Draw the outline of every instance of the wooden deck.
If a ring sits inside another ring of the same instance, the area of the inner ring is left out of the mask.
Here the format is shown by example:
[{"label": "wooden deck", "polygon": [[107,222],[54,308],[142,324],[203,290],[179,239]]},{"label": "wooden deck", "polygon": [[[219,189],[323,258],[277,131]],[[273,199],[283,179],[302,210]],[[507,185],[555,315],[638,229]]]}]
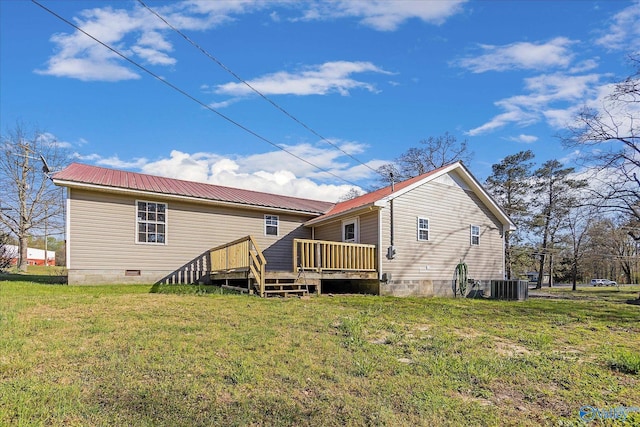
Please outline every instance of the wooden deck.
[{"label": "wooden deck", "polygon": [[301,269],[321,272],[325,271],[358,272],[372,272],[376,271],[376,246],[372,245],[315,240],[301,239],[294,239],[293,255],[294,265],[294,271]]},{"label": "wooden deck", "polygon": [[294,295],[306,295],[313,292],[319,296],[322,292],[322,280],[377,280],[378,276],[377,272],[349,272],[329,271],[325,272],[309,271],[292,272],[282,271],[266,271],[262,294],[256,280],[248,270],[242,271],[235,271],[216,271],[211,274],[211,280],[215,283],[220,283],[223,287],[251,294],[257,293],[262,296],[277,295],[281,296]]},{"label": "wooden deck", "polygon": [[294,263],[292,271],[266,271],[267,261],[251,236],[245,237],[210,250],[211,266],[211,280],[230,288],[249,293],[257,293],[262,297],[273,295],[307,295],[311,290],[320,295],[323,280],[376,280],[378,276],[376,265],[376,247],[372,245],[300,239],[294,239],[293,255]]}]

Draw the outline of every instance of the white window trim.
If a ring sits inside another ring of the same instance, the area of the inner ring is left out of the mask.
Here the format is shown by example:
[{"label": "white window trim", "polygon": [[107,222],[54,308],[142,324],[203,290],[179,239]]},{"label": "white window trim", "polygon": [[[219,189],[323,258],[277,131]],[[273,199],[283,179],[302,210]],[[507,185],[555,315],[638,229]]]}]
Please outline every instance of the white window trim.
[{"label": "white window trim", "polygon": [[[470,245],[473,246],[479,246],[480,244],[480,226],[476,225],[470,225]],[[474,234],[474,227],[477,228],[477,234]],[[477,237],[477,243],[474,243],[474,237]]]},{"label": "white window trim", "polygon": [[[351,243],[359,243],[359,221],[358,217],[354,217],[356,218],[351,218],[343,220],[341,224],[341,226],[342,242]],[[348,242],[345,238],[345,226],[351,224],[355,225],[354,226],[354,239],[349,241]]]},{"label": "white window trim", "polygon": [[[431,236],[430,229],[430,222],[429,218],[425,217],[417,217],[416,222],[416,229],[417,227],[416,236],[418,241],[429,241]],[[426,220],[427,222],[427,228],[420,228],[420,220]],[[427,233],[427,239],[424,239],[420,237],[420,231],[426,231]]]},{"label": "white window trim", "polygon": [[[268,214],[264,214],[264,235],[267,236],[274,237],[278,237],[279,235],[280,223],[279,215]],[[267,217],[275,217],[276,221],[275,228],[276,226],[276,234],[268,234],[267,231],[268,226],[273,226],[273,224],[268,224],[267,221]]]},{"label": "white window trim", "polygon": [[[163,246],[168,244],[168,214],[169,208],[168,203],[149,200],[140,200],[135,201],[135,244],[146,245]],[[139,223],[138,212],[138,202],[153,203],[157,205],[161,204],[165,206],[165,212],[164,210],[165,217],[163,225],[164,225],[164,242],[143,242],[139,240],[139,234],[138,227]]]}]

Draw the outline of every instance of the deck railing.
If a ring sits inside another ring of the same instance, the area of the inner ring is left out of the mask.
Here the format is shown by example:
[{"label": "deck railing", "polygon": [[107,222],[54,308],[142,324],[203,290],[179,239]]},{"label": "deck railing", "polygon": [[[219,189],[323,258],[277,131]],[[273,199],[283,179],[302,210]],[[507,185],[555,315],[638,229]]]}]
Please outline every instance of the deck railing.
[{"label": "deck railing", "polygon": [[247,236],[237,240],[217,247],[210,250],[211,268],[212,272],[220,271],[247,270],[251,272],[258,285],[260,296],[264,296],[265,272],[266,260],[259,247],[252,236]]},{"label": "deck railing", "polygon": [[303,239],[294,239],[293,259],[294,261],[294,272],[299,269],[320,271],[324,270],[343,271],[376,271],[376,246],[374,245]]}]

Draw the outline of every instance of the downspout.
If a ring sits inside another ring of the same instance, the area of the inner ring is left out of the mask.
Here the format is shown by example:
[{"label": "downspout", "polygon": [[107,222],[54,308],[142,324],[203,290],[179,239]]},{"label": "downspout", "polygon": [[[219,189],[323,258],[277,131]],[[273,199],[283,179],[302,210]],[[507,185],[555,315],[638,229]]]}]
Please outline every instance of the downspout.
[{"label": "downspout", "polygon": [[504,224],[502,224],[502,260],[503,280],[507,280],[508,279],[506,273],[506,256],[505,252],[506,246],[506,233],[509,232],[504,230],[508,227]]},{"label": "downspout", "polygon": [[65,258],[66,269],[69,271],[71,268],[71,242],[70,238],[71,232],[70,228],[71,222],[71,188],[67,186],[66,191],[66,195],[65,206],[66,210],[65,215]]},{"label": "downspout", "polygon": [[394,244],[394,216],[393,199],[391,199],[390,202],[390,244],[393,248]]},{"label": "downspout", "polygon": [[[393,203],[394,199],[392,198],[390,201],[390,244],[393,248],[394,244],[394,216]],[[394,183],[394,178],[393,173],[390,173],[391,183],[391,189],[392,195],[395,190]]]},{"label": "downspout", "polygon": [[382,268],[383,256],[382,254],[383,232],[382,222],[383,216],[382,214],[383,210],[381,207],[378,211],[378,255],[377,253],[378,261],[378,268],[377,266],[378,274],[378,280],[382,280]]},{"label": "downspout", "polygon": [[[390,204],[390,246],[387,251],[387,258],[390,260],[395,258],[395,253],[396,253],[394,245],[394,198],[392,197],[389,202]],[[395,189],[393,173],[390,173],[391,185],[391,195],[394,193]]]}]

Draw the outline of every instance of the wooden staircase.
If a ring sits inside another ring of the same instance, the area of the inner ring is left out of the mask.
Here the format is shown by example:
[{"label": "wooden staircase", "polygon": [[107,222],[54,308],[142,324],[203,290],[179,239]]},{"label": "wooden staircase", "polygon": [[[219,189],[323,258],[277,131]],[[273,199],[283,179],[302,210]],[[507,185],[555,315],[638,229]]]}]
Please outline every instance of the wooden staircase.
[{"label": "wooden staircase", "polygon": [[377,280],[376,259],[376,246],[372,245],[301,239],[294,239],[293,252],[293,271],[266,271],[267,261],[254,238],[250,235],[209,250],[210,278],[212,282],[223,283],[224,287],[265,297],[270,296],[307,296],[311,290],[317,294],[321,294],[322,280]]},{"label": "wooden staircase", "polygon": [[264,284],[264,296],[280,296],[284,297],[295,296],[305,296],[309,294],[308,284],[300,282],[297,278],[291,277],[279,277],[271,278],[267,277]]}]

